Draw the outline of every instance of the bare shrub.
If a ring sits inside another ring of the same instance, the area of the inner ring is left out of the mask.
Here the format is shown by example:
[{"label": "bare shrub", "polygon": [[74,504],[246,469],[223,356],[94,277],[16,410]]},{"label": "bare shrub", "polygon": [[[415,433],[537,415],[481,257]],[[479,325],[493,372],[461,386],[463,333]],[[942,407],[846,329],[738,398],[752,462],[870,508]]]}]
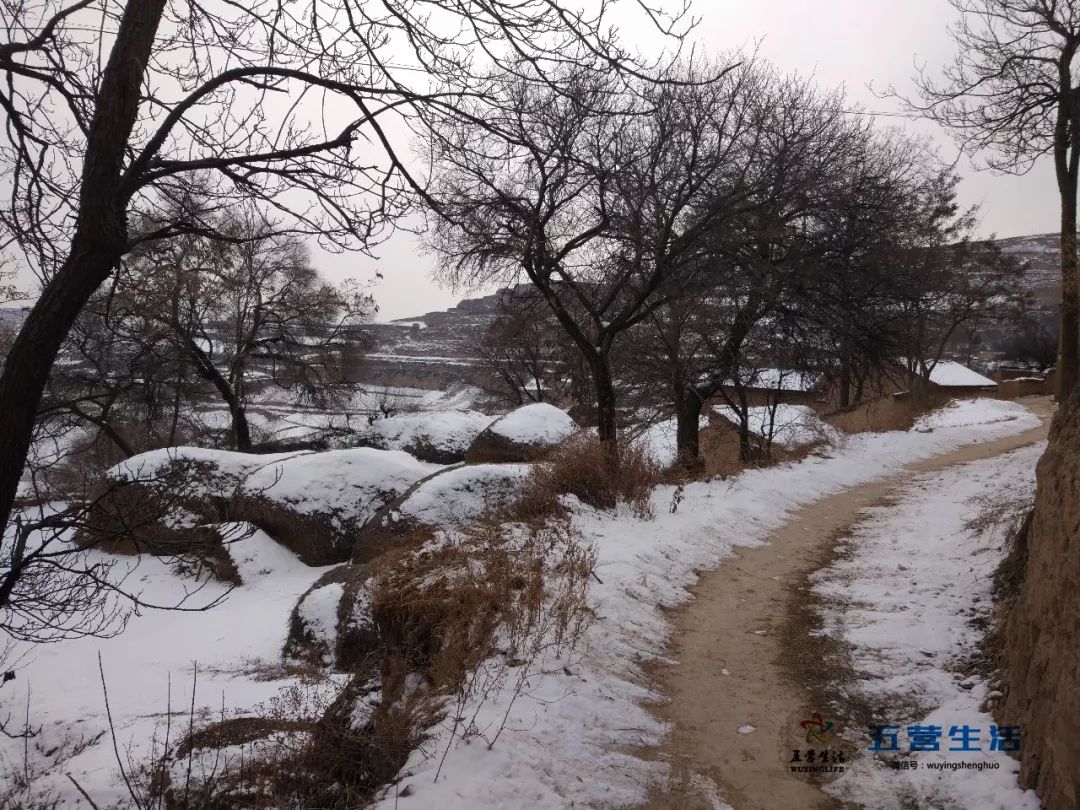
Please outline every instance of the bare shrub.
[{"label": "bare shrub", "polygon": [[660,480],[660,471],[640,447],[628,444],[620,445],[614,452],[595,437],[584,435],[576,437],[555,451],[547,461],[535,465],[519,499],[510,509],[510,518],[528,521],[541,520],[564,512],[558,497],[565,494],[576,496],[582,502],[600,509],[611,509],[621,502],[628,504],[635,514],[643,518],[652,517],[651,491]]},{"label": "bare shrub", "polygon": [[980,511],[963,525],[966,531],[1000,539],[1004,555],[994,575],[994,584],[997,597],[1003,602],[1006,611],[1008,599],[1017,594],[1024,580],[1028,551],[1028,535],[1034,507],[1034,492],[1033,483],[1012,487],[1009,491],[975,497],[972,502]]},{"label": "bare shrub", "polygon": [[[414,717],[441,725],[448,736],[442,758],[455,742],[477,738],[493,748],[507,721],[514,703],[526,693],[528,681],[548,651],[560,654],[573,648],[592,616],[587,603],[588,583],[595,567],[595,554],[567,521],[547,521],[538,525],[505,527],[492,520],[478,523],[454,541],[412,557],[406,564],[378,578],[372,598],[379,627],[388,629],[399,648],[400,671],[408,673],[400,686],[384,680],[384,688],[408,688],[408,678],[421,672],[427,691],[412,691],[413,696],[426,694],[428,699],[414,702]],[[481,709],[497,701],[503,712],[501,721],[482,726],[477,722]]]}]

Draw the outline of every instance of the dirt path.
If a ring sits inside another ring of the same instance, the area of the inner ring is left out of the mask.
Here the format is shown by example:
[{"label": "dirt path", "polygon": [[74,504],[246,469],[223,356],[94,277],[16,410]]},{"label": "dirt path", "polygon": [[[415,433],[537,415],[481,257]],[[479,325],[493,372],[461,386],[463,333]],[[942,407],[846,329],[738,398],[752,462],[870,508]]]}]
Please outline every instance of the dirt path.
[{"label": "dirt path", "polygon": [[990,442],[968,445],[907,467],[886,479],[853,487],[802,508],[761,547],[741,550],[717,569],[702,576],[694,590],[695,598],[671,614],[676,629],[670,656],[680,664],[656,671],[662,690],[671,700],[656,709],[657,716],[673,725],[673,731],[654,755],[672,762],[671,783],[657,789],[646,807],[667,810],[694,810],[717,806],[701,775],[716,784],[720,798],[738,810],[824,810],[841,806],[821,791],[812,778],[789,772],[792,749],[806,747],[800,722],[821,710],[828,673],[813,672],[813,645],[823,642],[808,637],[803,607],[808,575],[826,564],[834,552],[835,540],[858,522],[862,510],[885,499],[915,475],[1001,454],[1046,438],[1052,405],[1047,398],[1030,398],[1024,403],[1044,420],[1041,426],[1017,435]]}]

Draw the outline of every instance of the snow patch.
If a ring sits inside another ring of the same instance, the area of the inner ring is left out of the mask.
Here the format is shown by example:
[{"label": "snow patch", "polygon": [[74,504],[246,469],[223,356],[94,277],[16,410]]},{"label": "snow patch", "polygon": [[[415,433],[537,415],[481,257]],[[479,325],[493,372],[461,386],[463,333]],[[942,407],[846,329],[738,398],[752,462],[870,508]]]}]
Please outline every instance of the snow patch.
[{"label": "snow patch", "polygon": [[366,521],[381,506],[406,490],[417,481],[444,467],[421,462],[403,451],[387,451],[370,448],[356,448],[302,455],[262,467],[244,481],[244,493],[287,504],[291,509],[304,514],[322,513],[332,515],[337,527],[341,529],[346,521]]}]

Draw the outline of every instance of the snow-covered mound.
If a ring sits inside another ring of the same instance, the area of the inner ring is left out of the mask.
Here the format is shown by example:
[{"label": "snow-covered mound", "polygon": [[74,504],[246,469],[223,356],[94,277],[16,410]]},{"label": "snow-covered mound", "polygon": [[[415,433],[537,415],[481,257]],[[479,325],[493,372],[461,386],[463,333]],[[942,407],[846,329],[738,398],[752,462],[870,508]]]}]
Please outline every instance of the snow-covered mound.
[{"label": "snow-covered mound", "polygon": [[490,428],[493,433],[520,443],[535,444],[549,444],[561,442],[578,430],[578,426],[566,412],[547,403],[534,403],[520,407],[494,422]]},{"label": "snow-covered mound", "polygon": [[436,411],[412,413],[378,420],[356,434],[356,440],[361,445],[386,450],[404,450],[424,461],[445,464],[460,462],[473,441],[492,421],[492,417],[476,411],[467,410],[463,411]]},{"label": "snow-covered mound", "polygon": [[356,673],[359,669],[370,670],[379,659],[376,649],[380,642],[371,608],[371,580],[378,563],[366,565],[346,564],[330,569],[300,598],[290,619],[288,633],[283,651],[286,659],[323,667],[331,666]]},{"label": "snow-covered mound", "polygon": [[474,462],[521,462],[539,459],[579,430],[578,426],[566,412],[547,403],[534,403],[520,407],[497,420],[476,437],[466,456],[467,460]]},{"label": "snow-covered mound", "polygon": [[279,463],[301,454],[297,452],[263,455],[188,446],[180,446],[154,450],[133,456],[108,470],[104,475],[108,481],[127,481],[144,485],[176,486],[178,478],[183,477],[185,494],[192,496],[228,497],[244,479],[262,467]]},{"label": "snow-covered mound", "polygon": [[327,514],[336,527],[343,527],[348,523],[365,522],[382,505],[403,492],[415,482],[439,469],[438,465],[421,462],[402,451],[386,451],[369,448],[356,448],[300,455],[261,467],[245,479],[243,489],[245,496],[261,498],[285,505],[301,514]]},{"label": "snow-covered mound", "polygon": [[379,509],[408,490],[414,483],[440,469],[439,465],[421,462],[403,451],[386,451],[369,448],[356,448],[301,455],[262,467],[245,479],[237,509],[242,517],[264,528],[292,549],[308,564],[317,565],[344,561],[352,556],[357,562],[365,559],[365,554],[353,555],[361,528]]},{"label": "snow-covered mound", "polygon": [[[772,439],[773,444],[789,450],[817,443],[834,441],[839,435],[838,431],[820,420],[814,410],[806,406],[780,403],[774,407],[760,406],[748,408],[748,419],[749,429],[759,436]],[[722,418],[737,426],[741,420],[733,408],[726,406],[714,406],[714,412]]]},{"label": "snow-covered mound", "polygon": [[1015,402],[982,397],[955,401],[944,407],[922,416],[915,423],[913,429],[917,431],[926,432],[938,429],[975,426],[1020,420],[1024,422],[1026,427],[1033,427],[1038,424],[1038,420],[1027,408]]},{"label": "snow-covered mound", "polygon": [[462,525],[489,510],[497,510],[505,507],[520,493],[522,485],[532,467],[528,464],[479,464],[464,466],[448,470],[421,483],[399,507],[400,513],[407,518],[427,525],[439,527],[454,527]]},{"label": "snow-covered mound", "polygon": [[143,542],[157,541],[164,531],[188,530],[220,520],[222,515],[253,523],[285,545],[309,565],[324,565],[349,559],[364,524],[381,508],[422,479],[443,468],[439,465],[421,462],[406,452],[361,448],[313,453],[260,455],[184,447],[137,455],[109,471],[108,479],[133,481],[137,487],[126,487],[99,507],[100,534],[106,535],[129,514],[145,527]]}]

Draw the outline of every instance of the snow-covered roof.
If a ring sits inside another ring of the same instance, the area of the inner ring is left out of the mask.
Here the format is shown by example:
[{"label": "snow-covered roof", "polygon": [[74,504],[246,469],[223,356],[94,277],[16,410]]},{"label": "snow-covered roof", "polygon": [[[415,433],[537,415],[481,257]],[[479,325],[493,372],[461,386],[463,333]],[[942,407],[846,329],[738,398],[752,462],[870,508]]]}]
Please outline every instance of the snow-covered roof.
[{"label": "snow-covered roof", "polygon": [[940,387],[992,387],[997,385],[994,381],[978,373],[955,361],[941,360],[932,368],[929,379],[932,383]]},{"label": "snow-covered roof", "polygon": [[784,391],[797,391],[804,392],[812,390],[818,385],[822,378],[820,373],[788,369],[768,368],[763,368],[744,374],[741,378],[746,387]]}]

